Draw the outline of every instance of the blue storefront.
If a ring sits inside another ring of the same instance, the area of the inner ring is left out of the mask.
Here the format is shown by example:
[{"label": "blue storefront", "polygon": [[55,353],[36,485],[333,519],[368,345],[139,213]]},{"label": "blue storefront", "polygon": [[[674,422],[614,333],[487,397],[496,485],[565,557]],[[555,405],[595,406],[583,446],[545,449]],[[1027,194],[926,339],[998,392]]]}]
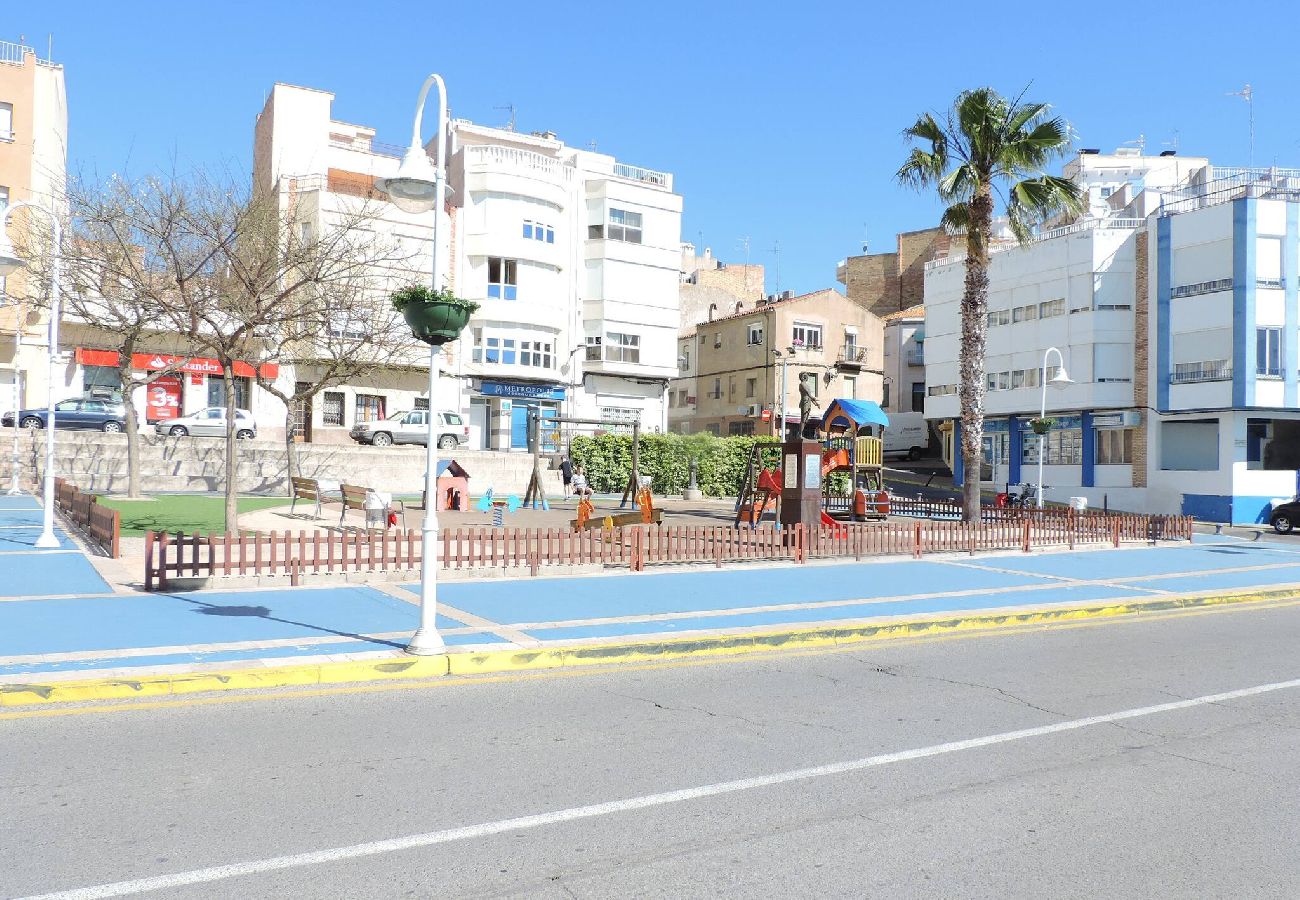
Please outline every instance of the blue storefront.
[{"label": "blue storefront", "polygon": [[485,449],[510,450],[528,450],[528,419],[531,412],[535,412],[545,419],[557,417],[560,413],[560,405],[566,397],[566,387],[552,383],[519,382],[482,380],[471,400],[471,424],[478,425],[484,435],[479,445]]}]

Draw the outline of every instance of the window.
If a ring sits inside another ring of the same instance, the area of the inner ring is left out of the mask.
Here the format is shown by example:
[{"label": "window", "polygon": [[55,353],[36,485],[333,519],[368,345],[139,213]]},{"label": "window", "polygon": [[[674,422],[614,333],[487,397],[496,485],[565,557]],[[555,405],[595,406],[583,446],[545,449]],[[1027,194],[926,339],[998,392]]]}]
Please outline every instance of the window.
[{"label": "window", "polygon": [[[236,376],[231,379],[234,386],[236,410],[250,410],[251,381],[249,377]],[[222,377],[208,376],[208,407],[225,407],[225,383]]]},{"label": "window", "polygon": [[385,419],[385,400],[383,396],[375,395],[357,394],[355,400],[355,419],[357,423],[377,421]]},{"label": "window", "polygon": [[0,185],[0,212],[3,212],[9,204],[9,198],[10,192],[8,186]]},{"label": "window", "polygon": [[763,342],[763,325],[762,322],[748,325],[747,330],[747,345],[761,345]]},{"label": "window", "polygon": [[640,363],[639,335],[620,333],[605,333],[605,360],[610,361],[632,363]]},{"label": "window", "polygon": [[679,371],[685,372],[689,370],[690,366],[690,351],[688,345],[683,345],[679,360]]},{"label": "window", "polygon": [[530,220],[524,220],[522,233],[524,238],[552,244],[554,243],[554,227]]},{"label": "window", "polygon": [[889,381],[883,382],[881,406],[887,408],[890,406],[890,389],[891,385]]},{"label": "window", "polygon": [[1219,423],[1217,419],[1207,420],[1171,421],[1162,422],[1160,426],[1161,469],[1179,471],[1216,471],[1219,467]]},{"label": "window", "polygon": [[1131,464],[1133,448],[1133,429],[1099,429],[1096,433],[1095,447],[1096,464],[1101,465]]},{"label": "window", "polygon": [[325,392],[323,396],[322,409],[322,424],[328,426],[341,426],[345,425],[344,416],[344,394],[340,392]]},{"label": "window", "polygon": [[13,120],[13,107],[11,103],[5,102],[0,103],[0,141],[13,141],[13,136],[12,126]]},{"label": "window", "polygon": [[520,356],[520,365],[544,368],[552,368],[552,346],[550,342],[532,341],[521,341]]},{"label": "window", "polygon": [[728,376],[728,400],[730,401],[735,399],[736,387],[736,380],[735,376]]},{"label": "window", "polygon": [[327,325],[328,336],[332,337],[348,339],[362,339],[366,337],[365,323],[358,317],[350,313],[332,314]]},{"label": "window", "polygon": [[116,396],[120,394],[121,388],[120,374],[117,368],[109,366],[85,366],[83,372],[83,393],[89,396]]},{"label": "window", "polygon": [[488,265],[488,280],[487,297],[491,299],[501,299],[513,301],[517,299],[517,261],[512,259],[494,258],[489,258]]},{"label": "window", "polygon": [[848,376],[843,377],[844,392],[845,396],[850,399],[857,399],[856,377]]},{"label": "window", "polygon": [[1258,375],[1269,377],[1281,377],[1283,369],[1282,348],[1282,328],[1257,328],[1256,366]]},{"label": "window", "polygon": [[924,412],[925,384],[921,382],[914,382],[911,386],[911,412]]},{"label": "window", "polygon": [[684,389],[679,389],[677,393],[677,407],[684,407],[688,405],[688,392]]},{"label": "window", "polygon": [[720,425],[717,423],[710,423],[705,426],[706,432],[714,436],[720,436]]},{"label": "window", "polygon": [[1045,448],[1043,461],[1045,465],[1080,465],[1082,460],[1081,429],[1054,429],[1044,436],[1030,433],[1023,434],[1022,455],[1022,462],[1037,464],[1039,449],[1045,442]]},{"label": "window", "polygon": [[425,397],[423,398],[415,398],[413,408],[416,410],[428,410],[429,406],[429,399]]},{"label": "window", "polygon": [[1011,312],[1008,310],[990,311],[987,315],[987,323],[989,327],[1005,325],[1011,323]]},{"label": "window", "polygon": [[609,218],[606,237],[612,240],[638,244],[642,243],[642,214],[640,213],[611,208],[609,212]]},{"label": "window", "polygon": [[1047,318],[1066,314],[1064,297],[1049,301],[1044,301],[1038,304],[1038,312],[1039,318]]},{"label": "window", "polygon": [[755,398],[756,394],[757,378],[746,378],[746,398],[749,399]]},{"label": "window", "polygon": [[1232,368],[1230,360],[1226,359],[1211,360],[1175,364],[1172,376],[1171,383],[1187,383],[1232,380]]},{"label": "window", "polygon": [[792,340],[795,346],[800,346],[813,349],[819,349],[823,346],[822,341],[822,325],[795,322],[792,331]]},{"label": "window", "polygon": [[1174,299],[1221,291],[1231,290],[1233,286],[1233,281],[1230,277],[1176,286],[1172,288],[1171,295]]},{"label": "window", "polygon": [[[950,384],[945,385],[933,385],[928,387],[927,392],[929,396],[942,396],[951,395],[956,393],[956,385]],[[886,392],[888,388],[888,383],[886,383]]]},{"label": "window", "polygon": [[728,432],[729,436],[744,436],[754,434],[755,426],[753,420],[744,420],[742,421],[733,421],[728,424]]},{"label": "window", "polygon": [[472,346],[471,357],[473,363],[483,363],[483,328],[471,328],[471,335]]},{"label": "window", "polygon": [[713,399],[721,399],[722,394],[721,387],[721,379],[716,376],[713,380],[713,388],[709,396]]}]

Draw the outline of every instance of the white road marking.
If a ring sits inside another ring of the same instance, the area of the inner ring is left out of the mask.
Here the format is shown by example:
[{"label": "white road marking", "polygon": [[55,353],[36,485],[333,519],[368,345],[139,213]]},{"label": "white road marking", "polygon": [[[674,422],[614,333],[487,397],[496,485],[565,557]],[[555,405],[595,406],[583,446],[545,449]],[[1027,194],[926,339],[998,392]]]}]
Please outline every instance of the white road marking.
[{"label": "white road marking", "polygon": [[269,872],[312,866],[539,828],[567,822],[656,807],[851,772],[1070,731],[1265,694],[1300,687],[1300,678],[1181,700],[897,752],[759,776],[462,827],[354,845],[81,888],[27,897],[22,900],[94,900],[206,883]]}]

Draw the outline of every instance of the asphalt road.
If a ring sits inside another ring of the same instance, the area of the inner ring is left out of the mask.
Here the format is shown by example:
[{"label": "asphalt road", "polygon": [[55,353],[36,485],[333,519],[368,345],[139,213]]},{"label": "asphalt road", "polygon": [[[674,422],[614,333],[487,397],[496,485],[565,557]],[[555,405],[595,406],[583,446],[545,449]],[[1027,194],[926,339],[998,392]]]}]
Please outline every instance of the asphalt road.
[{"label": "asphalt road", "polygon": [[[1300,895],[1300,672],[1300,605],[1271,605],[874,644],[830,651],[651,666],[312,694],[228,696],[212,701],[0,720],[0,896],[15,897],[143,879],[165,897],[710,897],[714,896],[951,897],[1292,897]],[[1214,696],[1247,688],[1261,689],[1248,696]]]}]

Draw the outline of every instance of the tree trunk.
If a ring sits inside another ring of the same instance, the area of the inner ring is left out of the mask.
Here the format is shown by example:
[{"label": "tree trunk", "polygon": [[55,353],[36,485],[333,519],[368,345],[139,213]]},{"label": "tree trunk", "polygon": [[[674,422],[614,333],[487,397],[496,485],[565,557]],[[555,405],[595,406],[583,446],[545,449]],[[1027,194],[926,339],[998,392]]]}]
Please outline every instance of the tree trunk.
[{"label": "tree trunk", "polygon": [[225,392],[225,412],[227,428],[225,438],[225,494],[224,513],[225,529],[227,533],[238,533],[237,439],[236,398],[234,389],[233,370],[233,360],[221,359]]},{"label": "tree trunk", "polygon": [[298,462],[298,455],[296,450],[295,429],[295,415],[293,402],[286,402],[286,490],[290,487],[292,477],[301,477]]},{"label": "tree trunk", "polygon": [[134,499],[142,496],[140,488],[139,441],[139,426],[134,403],[136,388],[129,363],[132,355],[129,351],[121,353],[119,358],[128,362],[127,366],[119,366],[119,378],[122,385],[125,411],[125,430],[127,446],[128,477],[127,490],[127,498]]},{"label": "tree trunk", "polygon": [[987,179],[970,201],[970,223],[967,232],[967,250],[964,291],[961,303],[961,343],[959,353],[959,397],[961,421],[960,448],[964,469],[962,492],[964,521],[971,523],[980,521],[982,445],[986,383],[985,360],[987,330],[988,268],[989,264],[988,241],[992,222],[993,200]]}]

